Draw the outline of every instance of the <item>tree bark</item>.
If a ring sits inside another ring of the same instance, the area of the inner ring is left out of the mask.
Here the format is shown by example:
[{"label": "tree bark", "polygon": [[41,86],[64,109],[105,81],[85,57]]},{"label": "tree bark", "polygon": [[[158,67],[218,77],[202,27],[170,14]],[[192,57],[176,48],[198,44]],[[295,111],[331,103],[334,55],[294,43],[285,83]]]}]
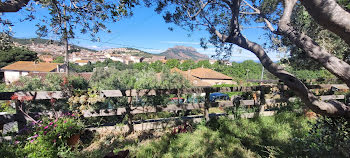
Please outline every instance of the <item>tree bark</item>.
[{"label": "tree bark", "polygon": [[232,40],[232,43],[234,43],[241,47],[246,49],[252,52],[257,56],[264,67],[271,73],[277,77],[281,80],[292,90],[296,93],[307,106],[315,112],[319,114],[328,116],[337,117],[341,116],[350,117],[350,108],[346,106],[346,105],[342,103],[337,101],[327,102],[322,101],[312,93],[309,90],[300,80],[293,75],[284,70],[282,67],[274,63],[268,56],[262,47],[258,44],[250,41],[246,39],[241,35],[239,35]]},{"label": "tree bark", "polygon": [[0,12],[15,12],[19,11],[23,7],[27,5],[30,0],[7,0],[4,2],[0,2]]},{"label": "tree bark", "polygon": [[294,7],[297,0],[285,0],[284,7],[284,12],[282,17],[278,25],[278,32],[287,37],[300,48],[306,53],[306,55],[319,62],[320,64],[337,77],[350,87],[350,65],[338,58],[333,55],[320,46],[315,42],[308,36],[295,30],[290,23],[290,18]]},{"label": "tree bark", "polygon": [[305,7],[308,12],[318,24],[338,35],[340,37],[350,46],[350,13],[346,11],[339,5],[337,3],[335,0],[301,0],[301,4]]},{"label": "tree bark", "polygon": [[[315,112],[324,115],[335,117],[343,116],[350,117],[350,108],[344,104],[340,102],[336,101],[326,102],[322,101],[311,92],[309,90],[300,80],[293,75],[284,70],[280,65],[278,65],[271,60],[263,48],[258,44],[250,41],[243,36],[237,28],[239,28],[237,8],[238,9],[240,5],[238,1],[232,1],[232,3],[226,3],[230,6],[232,13],[232,18],[230,26],[230,31],[228,36],[222,34],[212,26],[211,28],[211,32],[217,35],[219,39],[223,42],[232,43],[237,45],[252,52],[257,56],[264,67],[271,73],[277,77],[281,80],[292,90],[296,93],[307,106]],[[290,16],[294,6],[297,0],[285,0],[285,8],[283,16],[281,20],[283,25],[283,20],[286,20],[285,24],[289,24],[289,19],[285,14]],[[328,54],[322,54],[320,55],[318,50],[314,49],[309,49],[316,52],[309,52],[309,54],[314,56],[317,59],[321,59],[332,62],[337,60]],[[335,72],[339,72],[334,69],[337,69],[345,74],[339,76],[344,78],[348,75],[344,73],[349,71],[346,66],[342,68],[338,68],[336,64],[331,63],[327,63],[324,65]],[[293,41],[299,44],[309,46],[311,44],[303,39],[298,41]],[[288,35],[291,31],[289,27],[288,30],[282,30],[287,31]],[[343,64],[342,61],[337,61],[341,64]],[[348,87],[350,84],[350,82],[348,82]],[[321,55],[327,55],[325,57]]]}]

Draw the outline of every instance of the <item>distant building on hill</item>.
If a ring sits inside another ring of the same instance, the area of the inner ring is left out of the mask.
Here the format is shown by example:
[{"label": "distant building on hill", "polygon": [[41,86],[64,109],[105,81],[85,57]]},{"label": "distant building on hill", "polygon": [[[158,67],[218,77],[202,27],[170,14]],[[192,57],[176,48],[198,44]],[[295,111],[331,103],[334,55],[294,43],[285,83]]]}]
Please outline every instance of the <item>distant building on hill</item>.
[{"label": "distant building on hill", "polygon": [[52,60],[54,60],[52,55],[42,55],[38,57],[40,58],[39,59],[47,63],[50,63],[54,61]]},{"label": "distant building on hill", "polygon": [[160,62],[165,63],[167,60],[168,59],[164,56],[152,56],[152,58],[144,58],[142,61],[142,62],[153,63],[157,61],[162,61]]},{"label": "distant building on hill", "polygon": [[6,66],[0,69],[4,72],[4,80],[6,84],[8,84],[18,80],[21,76],[25,76],[29,74],[29,73],[42,72],[62,72],[64,71],[63,66],[63,64],[57,63],[46,63],[42,62],[24,61],[19,61],[12,64]]},{"label": "distant building on hill", "polygon": [[86,65],[91,61],[87,60],[76,60],[74,63],[80,66],[82,66]]}]

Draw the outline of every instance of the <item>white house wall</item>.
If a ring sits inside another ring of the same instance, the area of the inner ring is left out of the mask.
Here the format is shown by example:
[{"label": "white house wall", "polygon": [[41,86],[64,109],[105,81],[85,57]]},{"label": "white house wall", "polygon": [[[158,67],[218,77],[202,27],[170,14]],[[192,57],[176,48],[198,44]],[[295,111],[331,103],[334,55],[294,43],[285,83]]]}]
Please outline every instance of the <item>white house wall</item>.
[{"label": "white house wall", "polygon": [[12,71],[10,71],[6,70],[5,72],[4,70],[5,83],[11,83],[15,81],[20,80],[18,79],[22,76],[24,76],[28,75],[28,72]]}]

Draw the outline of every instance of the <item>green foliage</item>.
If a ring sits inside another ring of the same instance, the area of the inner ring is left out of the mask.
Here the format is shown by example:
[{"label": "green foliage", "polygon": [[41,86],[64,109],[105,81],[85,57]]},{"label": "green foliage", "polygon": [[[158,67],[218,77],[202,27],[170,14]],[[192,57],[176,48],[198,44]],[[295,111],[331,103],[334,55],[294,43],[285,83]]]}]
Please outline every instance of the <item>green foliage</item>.
[{"label": "green foliage", "polygon": [[335,118],[321,117],[316,120],[316,123],[312,124],[312,129],[308,132],[307,136],[294,140],[294,144],[299,144],[302,146],[299,146],[300,153],[303,153],[307,155],[312,155],[312,157],[349,157],[350,145],[350,127],[349,120],[342,118]]},{"label": "green foliage", "polygon": [[83,130],[83,125],[78,119],[74,118],[74,114],[67,116],[61,117],[54,120],[47,119],[43,119],[43,122],[33,126],[30,130],[30,134],[27,136],[31,136],[25,141],[19,143],[25,144],[24,153],[30,158],[58,157],[59,154],[64,153],[71,152],[72,148],[68,147],[68,139],[72,137],[74,134],[78,134]]},{"label": "green foliage", "polygon": [[71,62],[69,66],[70,70],[73,70],[71,71],[79,73],[84,72],[92,72],[94,68],[94,65],[90,63],[89,63],[85,65],[80,66],[80,65],[72,63]]},{"label": "green foliage", "polygon": [[300,79],[306,80],[309,79],[325,79],[325,80],[329,79],[333,79],[336,77],[328,71],[324,69],[314,70],[300,69],[296,69],[291,66],[292,67],[286,67],[286,70],[291,73],[293,74]]},{"label": "green foliage", "polygon": [[23,154],[23,145],[17,144],[15,144],[11,142],[0,142],[0,157],[5,158],[13,158],[24,157]]},{"label": "green foliage", "polygon": [[[93,63],[88,64],[86,65],[80,66],[76,64],[71,64],[71,69],[76,72],[93,72],[93,69],[96,68],[101,68],[106,67],[113,68],[119,70],[123,70],[127,69],[132,68],[133,65],[127,65],[118,61],[114,61],[110,59],[108,59],[102,62],[99,61],[93,64]],[[138,67],[135,68],[138,69]],[[138,64],[137,62],[136,65]],[[144,64],[146,63],[141,63]]]},{"label": "green foliage", "polygon": [[306,135],[309,128],[309,125],[304,117],[298,116],[293,113],[281,113],[271,117],[266,117],[251,119],[231,120],[226,118],[212,119],[208,124],[208,126],[198,125],[193,133],[184,133],[175,135],[169,134],[162,137],[159,140],[142,145],[135,155],[137,157],[289,157],[293,156],[295,147],[291,140],[295,138],[300,138]]},{"label": "green foliage", "polygon": [[0,83],[0,92],[6,92],[7,88],[7,85],[4,83]]},{"label": "green foliage", "polygon": [[89,82],[84,79],[83,77],[77,76],[72,75],[72,76],[69,77],[69,87],[70,85],[73,89],[86,90],[89,88]]},{"label": "green foliage", "polygon": [[17,61],[33,61],[37,59],[37,53],[23,48],[13,47],[13,48],[6,50],[0,50],[0,67],[3,67]]},{"label": "green foliage", "polygon": [[118,82],[116,72],[117,74],[118,70],[114,68],[109,68],[105,70],[103,67],[98,67],[93,73],[89,85],[90,83],[91,87],[97,88],[99,90],[110,90],[116,88],[118,87],[114,87]]},{"label": "green foliage", "polygon": [[177,67],[180,65],[180,61],[177,59],[171,59],[167,60],[165,64],[167,68],[168,67],[170,69]]},{"label": "green foliage", "polygon": [[136,69],[140,71],[144,70],[148,70],[149,68],[149,64],[145,62],[141,62],[139,63],[134,63],[133,65],[133,69]]},{"label": "green foliage", "polygon": [[197,62],[196,67],[211,68],[212,67],[209,61],[210,60],[201,60]]},{"label": "green foliage", "polygon": [[161,81],[157,86],[158,88],[163,89],[178,89],[187,88],[191,87],[191,83],[180,74],[178,73],[172,73],[168,70],[166,70],[161,73],[160,81]]},{"label": "green foliage", "polygon": [[0,112],[15,112],[15,109],[11,107],[11,105],[9,101],[2,101],[4,102],[0,102]]},{"label": "green foliage", "polygon": [[100,108],[99,103],[101,103],[105,101],[105,98],[101,97],[99,91],[98,91],[95,89],[88,89],[88,91],[84,91],[78,90],[79,91],[74,91],[74,95],[68,99],[68,103],[70,106],[70,110],[81,110],[79,111],[90,109],[88,110],[95,109],[101,109],[101,106]]},{"label": "green foliage", "polygon": [[[326,49],[328,52],[349,63],[350,62],[349,55],[349,46],[338,36],[317,24],[306,10],[302,5],[298,5],[294,11],[292,16],[291,23],[296,30],[304,33],[310,37],[322,47]],[[292,42],[286,38],[282,38],[282,44],[286,46],[291,52],[291,56],[286,60],[282,60],[283,63],[289,64],[293,67],[299,69],[319,69],[322,65],[308,57],[303,50],[299,48]],[[347,7],[349,4],[349,0],[339,0],[339,4],[343,5],[343,7]]]},{"label": "green foliage", "polygon": [[164,65],[161,61],[157,60],[159,61],[154,62],[149,65],[149,68],[154,70],[154,71],[158,73],[161,72],[164,67]]},{"label": "green foliage", "polygon": [[61,85],[63,81],[63,80],[62,76],[55,74],[48,74],[43,82],[43,89],[44,87],[46,91],[57,91],[61,90]]},{"label": "green foliage", "polygon": [[184,62],[180,64],[178,68],[184,71],[186,71],[190,69],[194,69],[196,66],[195,62],[192,60],[185,60]]},{"label": "green foliage", "polygon": [[56,57],[53,61],[53,63],[64,63],[64,59],[65,60],[63,56],[60,56]]},{"label": "green foliage", "polygon": [[7,51],[11,49],[12,47],[12,42],[9,35],[3,32],[0,32],[0,51]]},{"label": "green foliage", "polygon": [[[107,3],[103,1],[80,1],[80,3],[74,3],[72,6],[72,2],[68,1],[61,0],[57,0],[54,2],[45,0],[41,0],[36,4],[41,8],[47,9],[48,13],[44,16],[36,17],[33,15],[26,18],[26,19],[30,20],[34,18],[38,18],[41,22],[36,25],[39,29],[35,32],[41,37],[46,37],[52,28],[52,33],[59,35],[64,39],[69,38],[74,38],[77,30],[81,33],[85,34],[89,33],[93,40],[99,40],[95,35],[101,30],[105,30],[106,32],[110,32],[104,22],[111,21],[116,21],[123,17],[132,15],[131,10],[136,2],[133,0],[128,1],[116,2]],[[27,11],[32,12],[34,8],[29,6]],[[62,18],[56,18],[58,17],[62,17],[63,14],[65,16]]]},{"label": "green foliage", "polygon": [[[182,75],[175,73],[170,73],[170,71],[164,68],[163,71],[160,75],[157,75],[153,70],[153,69],[141,71],[134,69],[129,69],[121,71],[114,69],[109,69],[105,70],[101,68],[96,70],[92,76],[92,80],[90,82],[91,85],[101,90],[104,89],[120,89],[124,90],[131,89],[152,89],[157,88],[164,89],[183,88],[190,87],[189,81],[185,80]],[[160,76],[158,79],[157,76]]]},{"label": "green foliage", "polygon": [[44,84],[41,79],[42,78],[36,77],[35,77],[24,76],[20,77],[19,81],[13,83],[8,87],[9,91],[43,91],[45,88]]},{"label": "green foliage", "polygon": [[[16,82],[13,83],[4,89],[7,91],[58,91],[63,90],[62,84],[64,80],[64,79],[61,75],[55,74],[49,74],[44,78],[38,77],[24,76],[20,77],[20,80]],[[89,85],[89,83],[83,78],[79,76],[75,76],[73,75],[69,77],[69,81],[67,86],[74,89],[88,89]]]}]

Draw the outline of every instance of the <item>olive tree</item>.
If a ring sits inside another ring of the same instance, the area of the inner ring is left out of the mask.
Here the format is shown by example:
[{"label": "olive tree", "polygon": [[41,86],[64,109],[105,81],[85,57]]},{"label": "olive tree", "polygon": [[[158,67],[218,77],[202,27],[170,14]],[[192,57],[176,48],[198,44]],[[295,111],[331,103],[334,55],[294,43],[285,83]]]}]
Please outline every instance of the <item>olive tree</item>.
[{"label": "olive tree", "polygon": [[[108,1],[100,0],[36,0],[31,1],[27,0],[5,0],[4,2],[0,2],[0,13],[12,12],[16,12],[25,7],[24,12],[29,12],[29,15],[24,19],[29,20],[38,19],[41,21],[35,26],[38,26],[37,34],[42,37],[48,36],[49,32],[60,36],[65,48],[65,70],[68,74],[69,67],[68,69],[69,61],[68,57],[69,49],[69,39],[73,39],[78,31],[83,34],[87,33],[91,34],[92,40],[99,40],[95,35],[101,30],[110,32],[103,23],[108,22],[115,22],[121,18],[132,14],[131,9],[137,2],[134,0]],[[48,10],[48,15],[40,16],[35,17],[36,8],[44,8]],[[12,26],[10,20],[4,20],[0,18],[0,23]]]},{"label": "olive tree", "polygon": [[350,14],[346,11],[334,0],[302,0],[299,2],[296,0],[265,0],[261,1],[251,0],[194,0],[190,1],[186,0],[156,0],[152,1],[146,1],[150,6],[154,1],[157,5],[156,11],[160,12],[165,11],[164,17],[167,22],[171,22],[188,29],[192,31],[199,29],[204,29],[210,33],[210,37],[201,41],[202,46],[206,47],[208,42],[215,46],[218,53],[223,55],[232,53],[233,46],[236,45],[249,51],[255,54],[265,68],[272,74],[284,82],[289,88],[295,92],[308,107],[317,113],[330,116],[350,116],[350,108],[344,104],[334,100],[326,102],[321,100],[316,96],[294,75],[288,72],[281,66],[273,62],[262,45],[252,41],[242,34],[243,25],[254,23],[259,23],[264,24],[266,29],[271,37],[283,38],[288,38],[292,44],[303,50],[304,54],[318,63],[350,87],[350,65],[322,47],[318,43],[303,32],[295,29],[291,23],[291,19],[295,10],[296,6],[304,6],[313,19],[322,26],[337,35],[348,44],[350,44],[350,21]]}]

